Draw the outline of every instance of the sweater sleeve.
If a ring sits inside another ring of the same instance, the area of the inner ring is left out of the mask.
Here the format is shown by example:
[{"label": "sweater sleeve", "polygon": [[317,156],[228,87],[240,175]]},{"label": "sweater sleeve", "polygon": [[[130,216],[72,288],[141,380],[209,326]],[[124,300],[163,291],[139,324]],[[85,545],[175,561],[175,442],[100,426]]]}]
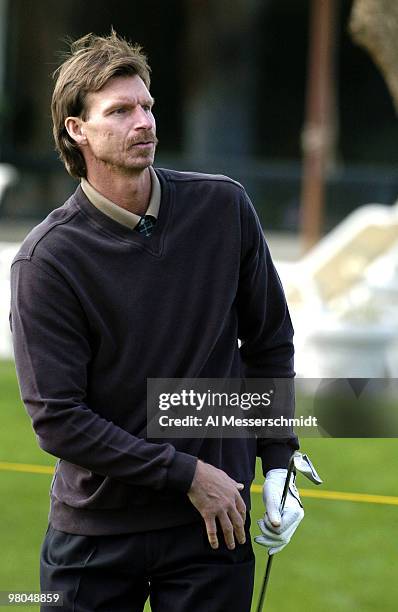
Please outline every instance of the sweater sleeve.
[{"label": "sweater sleeve", "polygon": [[[242,239],[241,265],[237,301],[239,325],[240,350],[243,367],[243,377],[248,378],[287,378],[286,385],[291,386],[291,392],[287,394],[289,405],[282,408],[284,416],[294,416],[294,392],[293,388],[294,364],[293,328],[282,286],[271,257],[259,220],[252,204],[245,193],[241,209]],[[264,476],[269,469],[287,467],[291,454],[299,447],[297,437],[292,430],[285,438],[257,438],[257,455],[261,457]]]},{"label": "sweater sleeve", "polygon": [[156,444],[137,437],[96,413],[95,407],[87,404],[87,392],[91,353],[89,325],[82,308],[74,292],[61,275],[41,261],[35,262],[29,258],[14,261],[11,272],[11,309],[10,322],[12,331],[16,366],[22,399],[31,418],[40,447],[48,453],[101,475],[121,480],[127,484],[147,486],[156,489],[170,488],[184,492],[189,490],[195,470],[197,459],[191,455],[177,451],[170,443]]}]

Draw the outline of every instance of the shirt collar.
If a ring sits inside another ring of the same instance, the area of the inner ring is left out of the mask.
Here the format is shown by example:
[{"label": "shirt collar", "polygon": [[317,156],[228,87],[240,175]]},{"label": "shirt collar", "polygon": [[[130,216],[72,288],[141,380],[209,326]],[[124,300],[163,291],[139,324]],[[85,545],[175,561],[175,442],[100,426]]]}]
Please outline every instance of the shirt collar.
[{"label": "shirt collar", "polygon": [[[133,230],[139,222],[141,218],[140,216],[127,210],[122,208],[104,196],[99,192],[84,178],[81,179],[81,186],[83,191],[90,202],[103,213],[117,222]],[[149,204],[145,214],[157,218],[159,213],[161,194],[161,188],[159,180],[152,166],[149,166],[151,181],[151,194]]]}]

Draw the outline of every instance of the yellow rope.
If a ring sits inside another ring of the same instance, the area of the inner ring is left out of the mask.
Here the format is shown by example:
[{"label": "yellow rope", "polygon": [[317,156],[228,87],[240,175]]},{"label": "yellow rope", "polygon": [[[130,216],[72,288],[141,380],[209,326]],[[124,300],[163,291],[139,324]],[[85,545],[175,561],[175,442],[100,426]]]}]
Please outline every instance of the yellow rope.
[{"label": "yellow rope", "polygon": [[0,470],[5,471],[13,471],[26,473],[45,474],[53,474],[55,468],[52,466],[34,465],[30,464],[16,463],[0,462]]},{"label": "yellow rope", "polygon": [[[303,497],[318,499],[357,502],[390,505],[398,505],[398,497],[382,495],[347,492],[313,489],[304,489],[300,488],[300,495]],[[54,467],[41,465],[18,463],[0,462],[0,471],[5,471],[27,473],[52,475],[54,471]],[[262,486],[255,484],[250,488],[253,493],[261,493]]]},{"label": "yellow rope", "polygon": [[[302,497],[333,500],[380,504],[393,505],[398,505],[398,497],[372,494],[368,494],[348,492],[312,489],[304,489],[300,488],[299,490]],[[262,489],[261,485],[252,485],[251,490],[255,493],[261,493]]]}]

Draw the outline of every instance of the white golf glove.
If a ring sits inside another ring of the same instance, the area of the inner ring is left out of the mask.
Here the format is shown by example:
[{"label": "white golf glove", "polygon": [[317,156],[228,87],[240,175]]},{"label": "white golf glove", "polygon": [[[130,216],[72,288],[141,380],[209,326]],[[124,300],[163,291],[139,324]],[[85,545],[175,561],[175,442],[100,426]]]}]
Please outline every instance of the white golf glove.
[{"label": "white golf glove", "polygon": [[287,473],[287,469],[274,469],[267,472],[265,482],[263,486],[263,499],[266,510],[264,518],[257,521],[263,535],[254,538],[256,542],[265,546],[268,548],[268,553],[272,555],[282,550],[289,542],[296,529],[304,516],[304,512],[296,485],[294,475],[292,474],[282,516],[279,510],[280,506]]}]

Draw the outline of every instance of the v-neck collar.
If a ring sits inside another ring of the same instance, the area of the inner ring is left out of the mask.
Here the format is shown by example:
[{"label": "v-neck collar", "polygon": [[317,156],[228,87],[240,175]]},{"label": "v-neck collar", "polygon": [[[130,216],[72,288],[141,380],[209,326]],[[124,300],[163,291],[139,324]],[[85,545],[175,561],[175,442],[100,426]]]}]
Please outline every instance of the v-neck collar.
[{"label": "v-neck collar", "polygon": [[155,256],[161,256],[163,252],[166,230],[170,220],[173,201],[174,190],[172,185],[166,179],[160,170],[156,169],[155,171],[161,186],[161,202],[158,216],[156,224],[150,237],[145,236],[110,217],[93,205],[88,198],[79,184],[74,194],[73,199],[81,210],[98,229],[106,233],[115,239],[146,251]]},{"label": "v-neck collar", "polygon": [[[99,192],[84,178],[81,179],[81,186],[83,191],[92,204],[98,208],[102,212],[121,224],[126,226],[131,229],[135,229],[141,220],[142,216],[131,212],[119,206]],[[161,189],[159,180],[153,168],[149,166],[150,177],[151,181],[151,191],[149,203],[145,215],[149,215],[157,219],[159,212],[161,197]]]}]

